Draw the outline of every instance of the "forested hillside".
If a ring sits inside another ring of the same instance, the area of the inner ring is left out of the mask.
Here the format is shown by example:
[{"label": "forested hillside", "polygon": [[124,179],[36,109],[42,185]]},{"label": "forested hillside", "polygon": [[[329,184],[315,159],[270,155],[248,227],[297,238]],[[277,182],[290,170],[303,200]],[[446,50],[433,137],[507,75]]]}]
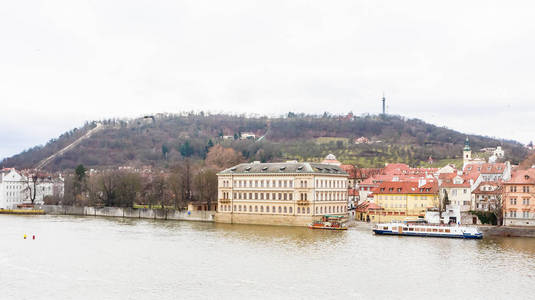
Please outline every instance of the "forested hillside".
[{"label": "forested hillside", "polygon": [[[386,162],[403,162],[412,165],[427,165],[429,157],[433,158],[435,166],[459,162],[466,135],[449,129],[435,126],[416,119],[408,119],[398,116],[335,116],[327,114],[320,116],[290,113],[286,116],[277,118],[237,116],[220,114],[189,113],[185,114],[161,114],[149,117],[130,120],[107,120],[99,121],[106,127],[53,161],[44,168],[53,171],[73,168],[79,164],[94,168],[123,165],[149,165],[157,167],[167,167],[187,157],[196,160],[204,160],[210,148],[217,144],[235,150],[243,156],[243,160],[278,161],[293,159],[319,161],[329,153],[334,153],[342,163],[357,164],[362,167],[382,166]],[[72,130],[42,146],[38,146],[2,161],[2,167],[29,168],[67,145],[95,126],[97,122],[90,122],[80,128]],[[526,150],[517,142],[499,140],[487,137],[469,135],[473,150],[501,145],[505,149],[508,159],[517,164],[526,157]],[[256,134],[256,139],[241,140],[240,135],[246,131]],[[354,139],[365,136],[369,143],[354,144]]]}]

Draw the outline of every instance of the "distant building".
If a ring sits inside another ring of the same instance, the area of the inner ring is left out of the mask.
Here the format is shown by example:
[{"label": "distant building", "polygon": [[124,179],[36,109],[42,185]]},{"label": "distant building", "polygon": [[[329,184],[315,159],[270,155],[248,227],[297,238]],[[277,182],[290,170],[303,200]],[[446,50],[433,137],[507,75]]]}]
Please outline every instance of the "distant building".
[{"label": "distant building", "polygon": [[511,180],[504,182],[503,195],[504,225],[509,226],[535,226],[535,170],[534,168],[526,170],[514,170]]},{"label": "distant building", "polygon": [[35,172],[35,170],[27,170],[23,172],[20,172],[13,168],[0,170],[0,208],[9,209],[15,208],[19,205],[31,202],[30,191],[33,195],[35,188],[35,195],[34,204],[43,204],[45,197],[50,196],[54,196],[63,197],[64,193],[64,179],[60,176],[54,176],[46,174],[40,174],[36,181],[35,187],[32,179]]},{"label": "distant building", "polygon": [[337,166],[341,166],[341,162],[337,160],[335,155],[334,154],[330,154],[325,157],[325,159],[320,163],[325,164]]},{"label": "distant building", "polygon": [[234,136],[227,135],[223,135],[222,138],[224,140],[234,140]]},{"label": "distant building", "polygon": [[370,140],[368,138],[364,137],[359,137],[354,140],[354,144],[369,144],[370,142]]},{"label": "distant building", "polygon": [[376,218],[372,218],[371,222],[389,222],[395,220],[402,221],[408,219],[416,220],[425,217],[425,213],[428,209],[438,207],[438,183],[434,180],[421,180],[418,182],[407,181],[403,182],[382,182],[377,188],[373,189],[374,202],[385,210]]},{"label": "distant building", "polygon": [[284,163],[263,163],[257,162],[241,164],[218,173],[218,204],[215,222],[230,223],[302,226],[306,226],[323,215],[330,214],[347,216],[348,206],[347,180],[348,174],[342,170],[339,166],[324,164],[291,161]]},{"label": "distant building", "polygon": [[240,136],[240,139],[243,140],[250,139],[254,140],[256,137],[254,133],[250,132],[242,132]]},{"label": "distant building", "polygon": [[487,182],[481,182],[475,189],[472,193],[473,200],[474,206],[474,210],[481,211],[495,211],[501,203],[501,199],[503,191],[503,184],[501,181],[495,182],[489,181]]},{"label": "distant building", "polygon": [[0,209],[10,209],[14,208],[18,205],[23,203],[26,197],[26,179],[18,172],[13,168],[8,168],[0,170]]}]

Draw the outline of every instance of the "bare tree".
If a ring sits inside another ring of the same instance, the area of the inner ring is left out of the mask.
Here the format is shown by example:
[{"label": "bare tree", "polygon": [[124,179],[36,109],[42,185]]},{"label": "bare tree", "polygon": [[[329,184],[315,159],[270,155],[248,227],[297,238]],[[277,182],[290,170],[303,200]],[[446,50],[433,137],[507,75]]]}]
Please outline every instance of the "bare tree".
[{"label": "bare tree", "polygon": [[45,175],[37,171],[34,171],[36,172],[27,175],[25,180],[26,186],[27,187],[23,190],[27,193],[28,197],[29,201],[30,200],[32,205],[34,204],[37,196],[37,191],[39,186],[43,181],[46,177]]}]

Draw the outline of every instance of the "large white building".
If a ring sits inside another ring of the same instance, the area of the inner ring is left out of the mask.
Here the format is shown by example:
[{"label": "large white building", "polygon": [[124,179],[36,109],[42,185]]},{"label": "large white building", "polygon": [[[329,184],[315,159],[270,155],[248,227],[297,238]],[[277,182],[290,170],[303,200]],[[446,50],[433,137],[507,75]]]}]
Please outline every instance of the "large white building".
[{"label": "large white building", "polygon": [[40,176],[35,185],[33,183],[31,171],[24,174],[13,168],[8,168],[0,170],[0,209],[12,209],[21,204],[30,203],[35,190],[34,204],[43,204],[44,198],[47,196],[56,196],[63,197],[64,191],[64,179],[60,176],[55,178],[51,176]]},{"label": "large white building", "polygon": [[263,163],[257,162],[241,164],[218,173],[218,205],[216,217],[216,222],[255,224],[305,226],[321,216],[326,214],[347,215],[348,193],[348,174],[338,166],[325,164],[291,161],[284,163]]}]

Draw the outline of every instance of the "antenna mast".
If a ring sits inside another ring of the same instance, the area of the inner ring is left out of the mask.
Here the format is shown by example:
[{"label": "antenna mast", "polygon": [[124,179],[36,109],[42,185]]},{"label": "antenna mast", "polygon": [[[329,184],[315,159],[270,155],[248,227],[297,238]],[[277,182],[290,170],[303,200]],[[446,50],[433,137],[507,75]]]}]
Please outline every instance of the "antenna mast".
[{"label": "antenna mast", "polygon": [[384,93],[383,91],[383,96],[381,102],[382,100],[382,114],[385,115],[386,115],[386,99],[384,95]]}]

